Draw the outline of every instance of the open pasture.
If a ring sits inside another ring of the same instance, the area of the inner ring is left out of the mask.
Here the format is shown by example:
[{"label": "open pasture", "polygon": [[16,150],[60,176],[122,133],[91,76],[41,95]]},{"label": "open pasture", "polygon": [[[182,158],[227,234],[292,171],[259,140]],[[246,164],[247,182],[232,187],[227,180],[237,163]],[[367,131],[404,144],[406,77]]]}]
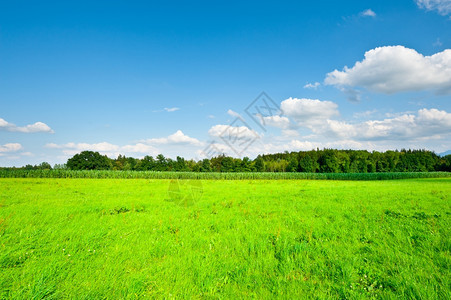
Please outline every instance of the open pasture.
[{"label": "open pasture", "polygon": [[2,178],[0,185],[0,298],[34,299],[49,298],[179,298],[308,297],[331,298],[409,298],[450,299],[451,201],[451,178],[379,181],[279,180],[202,180],[202,198],[196,198],[193,205],[186,206],[175,203],[168,193],[169,179],[76,179]]}]

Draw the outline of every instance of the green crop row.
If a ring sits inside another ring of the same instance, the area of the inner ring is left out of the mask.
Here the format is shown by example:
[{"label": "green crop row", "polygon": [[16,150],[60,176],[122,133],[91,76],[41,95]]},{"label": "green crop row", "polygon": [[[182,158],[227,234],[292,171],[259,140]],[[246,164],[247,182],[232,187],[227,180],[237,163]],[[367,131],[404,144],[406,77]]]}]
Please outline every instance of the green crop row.
[{"label": "green crop row", "polygon": [[447,172],[401,172],[379,173],[281,173],[261,172],[249,173],[251,172],[242,173],[224,173],[210,172],[206,173],[190,172],[167,172],[145,171],[122,171],[100,170],[87,170],[83,171],[65,170],[11,170],[5,169],[0,171],[0,178],[93,178],[102,179],[100,178],[118,179],[122,178],[127,179],[141,178],[142,179],[187,179],[222,180],[261,179],[265,180],[278,179],[304,179],[327,180],[387,180],[400,179],[423,178],[442,178],[451,177],[451,173]]}]

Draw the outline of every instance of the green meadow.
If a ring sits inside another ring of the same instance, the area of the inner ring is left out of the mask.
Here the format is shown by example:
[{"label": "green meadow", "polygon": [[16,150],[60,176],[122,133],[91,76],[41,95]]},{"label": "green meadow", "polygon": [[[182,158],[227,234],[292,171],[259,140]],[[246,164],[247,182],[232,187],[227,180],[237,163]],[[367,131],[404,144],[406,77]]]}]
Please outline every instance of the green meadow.
[{"label": "green meadow", "polygon": [[180,190],[168,179],[103,179],[1,178],[0,186],[0,298],[30,299],[209,298],[351,298],[382,298],[451,299],[451,201],[451,178],[433,178],[375,181],[291,180],[212,180],[192,181],[196,193],[186,181],[180,180]]}]

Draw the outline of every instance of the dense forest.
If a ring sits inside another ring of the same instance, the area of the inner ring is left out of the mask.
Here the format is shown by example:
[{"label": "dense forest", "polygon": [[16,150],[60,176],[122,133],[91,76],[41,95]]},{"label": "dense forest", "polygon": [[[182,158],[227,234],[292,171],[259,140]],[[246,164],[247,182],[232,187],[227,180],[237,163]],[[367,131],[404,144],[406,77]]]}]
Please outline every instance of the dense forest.
[{"label": "dense forest", "polygon": [[[363,150],[351,150],[317,149],[317,150],[260,155],[253,160],[247,157],[241,158],[234,158],[223,155],[198,161],[185,159],[178,156],[175,160],[160,154],[155,157],[147,156],[141,159],[119,155],[116,159],[112,159],[97,152],[85,151],[75,155],[62,165],[55,165],[53,169],[88,170],[126,170],[149,171],[210,172],[297,172],[320,173],[362,173],[385,172],[412,172],[451,171],[451,155],[441,157],[433,152],[425,150],[406,150],[379,152],[375,151],[371,152]],[[19,169],[33,170],[52,169],[50,164],[44,162],[39,165],[28,165]]]}]

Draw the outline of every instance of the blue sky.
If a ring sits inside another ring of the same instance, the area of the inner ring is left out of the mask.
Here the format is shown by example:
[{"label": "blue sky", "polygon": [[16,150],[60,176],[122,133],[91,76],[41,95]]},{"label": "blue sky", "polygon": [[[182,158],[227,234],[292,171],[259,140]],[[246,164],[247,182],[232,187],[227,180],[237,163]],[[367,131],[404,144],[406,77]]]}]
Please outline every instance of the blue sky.
[{"label": "blue sky", "polygon": [[[212,141],[217,150],[235,156],[254,156],[260,153],[307,150],[318,147],[381,150],[407,148],[424,148],[440,152],[451,149],[451,0],[355,1],[207,1],[154,3],[149,1],[0,1],[0,166],[17,166],[42,162],[63,163],[75,153],[85,150],[95,150],[115,158],[120,153],[136,157],[161,153],[172,158],[177,155],[200,159]],[[246,115],[245,108],[264,91],[280,109],[277,115]]]}]

